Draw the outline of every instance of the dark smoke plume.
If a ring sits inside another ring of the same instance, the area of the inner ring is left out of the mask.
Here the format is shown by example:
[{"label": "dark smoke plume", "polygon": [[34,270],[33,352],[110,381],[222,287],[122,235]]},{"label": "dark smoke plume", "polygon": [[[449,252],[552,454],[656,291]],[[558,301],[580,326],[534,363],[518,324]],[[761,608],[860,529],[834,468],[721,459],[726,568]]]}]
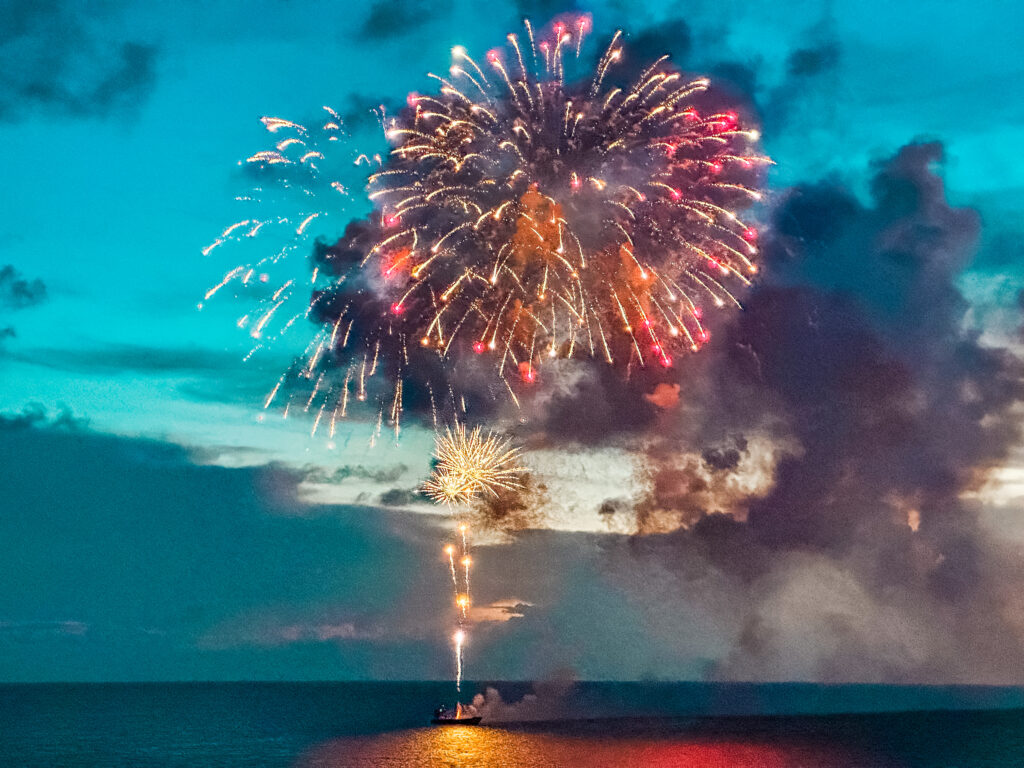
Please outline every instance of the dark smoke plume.
[{"label": "dark smoke plume", "polygon": [[[1012,409],[1024,398],[1024,366],[1010,350],[984,346],[964,322],[968,307],[955,282],[976,250],[979,227],[974,211],[949,207],[936,170],[943,150],[934,144],[910,144],[876,169],[869,206],[834,182],[801,186],[786,192],[773,214],[767,281],[756,289],[701,371],[689,371],[680,384],[693,398],[672,432],[649,436],[650,491],[634,507],[636,530],[656,534],[638,541],[638,551],[671,564],[678,573],[723,573],[742,623],[732,655],[710,673],[729,678],[783,678],[793,674],[794,632],[813,636],[813,676],[833,680],[992,681],[1020,680],[1005,664],[1024,653],[1020,597],[1024,570],[985,529],[976,506],[964,500],[1020,439],[1020,424]],[[717,476],[742,475],[757,436],[774,447],[777,459],[769,489],[747,497]],[[905,647],[882,647],[895,629],[879,630],[886,621],[903,622]],[[707,443],[730,433],[750,439],[725,448]]]}]

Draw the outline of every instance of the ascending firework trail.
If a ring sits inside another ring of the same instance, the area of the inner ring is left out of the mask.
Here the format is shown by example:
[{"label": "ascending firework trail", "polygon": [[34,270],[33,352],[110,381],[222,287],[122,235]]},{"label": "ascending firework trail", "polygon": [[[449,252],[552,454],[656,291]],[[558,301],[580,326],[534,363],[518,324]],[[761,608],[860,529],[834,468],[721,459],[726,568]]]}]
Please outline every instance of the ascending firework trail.
[{"label": "ascending firework trail", "polygon": [[[509,442],[494,435],[484,435],[479,427],[468,432],[463,425],[458,424],[437,437],[435,451],[436,462],[431,478],[423,485],[423,491],[435,501],[446,503],[456,519],[459,545],[450,543],[444,548],[453,585],[455,606],[457,610],[457,628],[453,636],[457,690],[461,690],[463,667],[463,649],[466,636],[466,625],[471,602],[470,589],[470,569],[472,562],[470,550],[469,525],[465,518],[469,503],[480,496],[495,495],[499,489],[513,490],[522,487],[518,478],[523,469],[517,465],[518,451],[509,447]],[[458,568],[456,562],[458,552]]]}]

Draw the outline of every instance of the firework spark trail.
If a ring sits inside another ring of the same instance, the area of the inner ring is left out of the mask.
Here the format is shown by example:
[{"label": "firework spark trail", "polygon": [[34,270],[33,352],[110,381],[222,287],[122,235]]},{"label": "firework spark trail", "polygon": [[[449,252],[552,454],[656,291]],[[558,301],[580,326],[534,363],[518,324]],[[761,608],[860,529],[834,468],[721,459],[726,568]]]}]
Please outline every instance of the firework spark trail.
[{"label": "firework spark trail", "polygon": [[449,563],[453,586],[457,595],[458,592],[458,579],[455,567],[454,558],[454,545],[447,545],[445,549]]},{"label": "firework spark trail", "polygon": [[461,690],[465,629],[471,604],[470,571],[472,560],[470,549],[469,525],[464,518],[465,506],[480,496],[495,495],[502,489],[513,490],[523,487],[519,477],[523,470],[518,464],[519,449],[511,448],[508,440],[493,434],[484,434],[479,427],[467,432],[464,425],[460,423],[438,434],[435,441],[435,465],[431,477],[423,484],[423,491],[436,501],[446,503],[456,518],[456,527],[461,543],[459,562],[462,578],[461,584],[455,561],[456,546],[449,543],[444,548],[452,580],[458,627],[455,636],[455,657],[457,690]]},{"label": "firework spark trail", "polygon": [[461,686],[463,670],[463,649],[465,637],[465,631],[460,627],[454,634],[453,638],[455,643],[456,677],[456,687],[457,691],[461,692]]},{"label": "firework spark trail", "polygon": [[[242,247],[258,237],[261,248],[270,239],[278,244],[276,251],[264,254],[255,261],[234,266],[204,294],[200,307],[219,293],[231,291],[236,295],[249,292],[259,304],[258,309],[247,312],[237,322],[256,342],[244,359],[286,334],[297,318],[306,316],[316,304],[311,304],[287,257],[297,253],[305,254],[314,235],[313,223],[338,212],[337,193],[348,196],[347,188],[340,181],[328,179],[316,162],[330,160],[327,142],[337,140],[342,129],[337,112],[324,106],[331,118],[320,127],[308,127],[292,121],[274,117],[261,117],[264,127],[275,136],[274,148],[255,152],[240,162],[260,179],[250,194],[237,197],[240,201],[263,208],[287,205],[286,216],[279,210],[272,214],[250,215],[225,227],[214,241],[201,250],[208,257],[215,248]],[[310,353],[315,344],[305,352],[305,362],[285,371],[264,400],[264,409],[287,394],[289,405],[292,387],[285,387],[298,376],[317,383],[303,410],[317,414],[312,434],[325,412],[331,414],[331,437],[335,429],[336,414],[344,412],[333,381],[318,380],[316,362],[323,349]],[[310,284],[317,286],[318,271],[314,268]],[[289,311],[296,301],[301,302],[302,311]],[[278,278],[273,275],[283,272],[292,274]],[[309,210],[311,202],[319,209]]]}]

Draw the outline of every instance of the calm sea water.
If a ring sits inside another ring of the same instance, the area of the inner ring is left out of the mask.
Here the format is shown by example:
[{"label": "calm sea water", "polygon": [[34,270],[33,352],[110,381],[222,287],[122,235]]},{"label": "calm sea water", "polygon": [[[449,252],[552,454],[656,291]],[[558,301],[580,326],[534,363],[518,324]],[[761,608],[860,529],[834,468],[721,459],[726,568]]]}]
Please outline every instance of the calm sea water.
[{"label": "calm sea water", "polygon": [[[534,692],[529,684],[497,683],[503,703],[491,696],[483,727],[425,728],[433,707],[453,700],[452,686],[441,683],[204,683],[200,684],[0,685],[0,766],[190,766],[297,766],[301,768],[368,768],[372,766],[701,766],[705,768],[868,768],[873,766],[952,768],[1024,766],[1024,692],[1019,689],[936,689],[863,686],[652,684],[585,683],[538,686]],[[829,714],[881,708],[925,710],[938,707],[970,707],[966,710]],[[483,684],[467,684],[463,690],[484,691]]]}]

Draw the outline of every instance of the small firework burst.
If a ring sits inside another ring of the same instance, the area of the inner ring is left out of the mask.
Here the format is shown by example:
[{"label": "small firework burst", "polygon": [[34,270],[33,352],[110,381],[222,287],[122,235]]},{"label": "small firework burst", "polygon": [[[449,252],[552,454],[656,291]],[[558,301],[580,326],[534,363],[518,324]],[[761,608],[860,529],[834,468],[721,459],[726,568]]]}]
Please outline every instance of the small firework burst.
[{"label": "small firework burst", "polygon": [[519,477],[523,470],[518,463],[519,450],[510,446],[510,441],[492,433],[484,434],[479,427],[468,432],[463,424],[459,424],[437,437],[435,448],[436,464],[430,479],[423,484],[423,492],[435,501],[451,505],[468,502],[483,495],[496,496],[499,489],[514,490],[522,487]]}]

